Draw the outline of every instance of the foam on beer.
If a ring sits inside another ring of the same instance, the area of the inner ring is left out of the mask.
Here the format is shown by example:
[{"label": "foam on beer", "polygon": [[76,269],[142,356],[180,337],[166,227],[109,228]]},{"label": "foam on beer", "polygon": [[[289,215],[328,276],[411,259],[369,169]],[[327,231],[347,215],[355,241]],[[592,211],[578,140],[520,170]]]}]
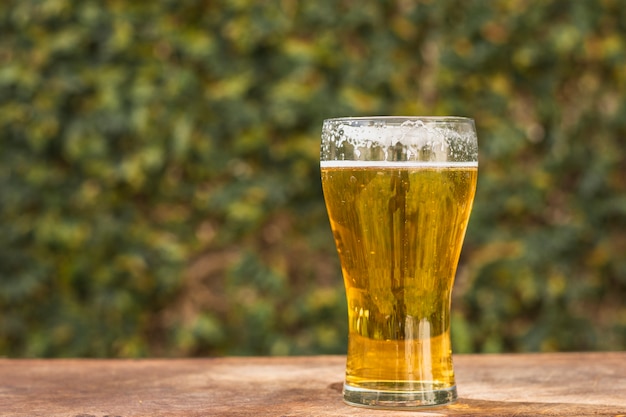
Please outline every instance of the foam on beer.
[{"label": "foam on beer", "polygon": [[320,168],[350,168],[369,167],[392,168],[438,168],[465,167],[470,168],[479,166],[477,161],[466,162],[446,161],[374,161],[352,160],[334,160],[326,161],[322,160],[320,163]]},{"label": "foam on beer", "polygon": [[403,167],[412,166],[447,167],[454,166],[477,167],[477,151],[475,129],[459,130],[458,125],[424,120],[407,120],[397,124],[380,121],[365,125],[361,120],[341,119],[326,120],[323,132],[321,167],[360,166],[381,166],[388,167],[399,166]]}]

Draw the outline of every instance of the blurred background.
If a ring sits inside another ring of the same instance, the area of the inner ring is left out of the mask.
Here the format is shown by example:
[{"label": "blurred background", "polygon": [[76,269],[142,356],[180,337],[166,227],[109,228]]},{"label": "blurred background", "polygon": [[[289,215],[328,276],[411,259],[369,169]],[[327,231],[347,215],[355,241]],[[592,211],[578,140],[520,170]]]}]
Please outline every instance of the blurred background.
[{"label": "blurred background", "polygon": [[620,0],[576,1],[512,0],[361,1],[351,0],[169,0],[139,1],[4,0],[0,8],[0,357],[110,357],[325,354],[346,352],[347,314],[341,273],[324,205],[319,176],[319,138],[323,118],[365,115],[457,115],[475,118],[479,137],[480,161],[478,190],[453,293],[452,338],[455,353],[626,349],[626,8]]}]

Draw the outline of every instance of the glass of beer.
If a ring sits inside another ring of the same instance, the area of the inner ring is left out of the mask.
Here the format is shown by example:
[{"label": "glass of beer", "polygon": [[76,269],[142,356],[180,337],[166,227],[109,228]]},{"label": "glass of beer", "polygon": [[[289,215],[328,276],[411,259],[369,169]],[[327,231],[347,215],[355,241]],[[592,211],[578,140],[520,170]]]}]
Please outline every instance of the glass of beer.
[{"label": "glass of beer", "polygon": [[478,161],[477,137],[473,119],[460,117],[355,117],[324,120],[321,145],[321,176],[325,202],[341,265],[347,299],[349,327],[347,360],[343,396],[348,404],[372,408],[407,409],[448,404],[457,399],[450,339],[450,316],[451,292],[476,189]]}]

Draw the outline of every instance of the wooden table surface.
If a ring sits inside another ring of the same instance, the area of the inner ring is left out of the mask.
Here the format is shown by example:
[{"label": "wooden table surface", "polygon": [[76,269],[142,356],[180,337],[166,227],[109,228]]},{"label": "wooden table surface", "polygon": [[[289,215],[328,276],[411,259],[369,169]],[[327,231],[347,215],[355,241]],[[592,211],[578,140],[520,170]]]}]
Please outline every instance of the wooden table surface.
[{"label": "wooden table surface", "polygon": [[428,416],[626,416],[626,352],[608,353],[509,354],[503,355],[458,355],[454,357],[459,399],[455,404],[416,412],[375,410],[347,406],[342,402],[341,391],[345,360],[343,356],[226,358],[204,359],[95,360],[89,359],[40,360],[36,359],[0,359],[0,416],[44,416],[48,417],[213,416]]}]

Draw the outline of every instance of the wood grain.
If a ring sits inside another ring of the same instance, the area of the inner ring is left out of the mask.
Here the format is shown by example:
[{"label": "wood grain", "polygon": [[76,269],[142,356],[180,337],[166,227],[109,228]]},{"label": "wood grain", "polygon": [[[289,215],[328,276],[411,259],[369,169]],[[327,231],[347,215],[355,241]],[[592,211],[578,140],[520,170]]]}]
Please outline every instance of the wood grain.
[{"label": "wood grain", "polygon": [[88,417],[173,416],[373,416],[479,416],[626,416],[626,353],[608,353],[577,353],[490,355],[458,355],[454,358],[460,400],[453,405],[416,412],[394,412],[351,407],[343,404],[340,394],[346,358],[339,356],[252,358],[114,360],[28,360],[0,359],[0,416]]}]

